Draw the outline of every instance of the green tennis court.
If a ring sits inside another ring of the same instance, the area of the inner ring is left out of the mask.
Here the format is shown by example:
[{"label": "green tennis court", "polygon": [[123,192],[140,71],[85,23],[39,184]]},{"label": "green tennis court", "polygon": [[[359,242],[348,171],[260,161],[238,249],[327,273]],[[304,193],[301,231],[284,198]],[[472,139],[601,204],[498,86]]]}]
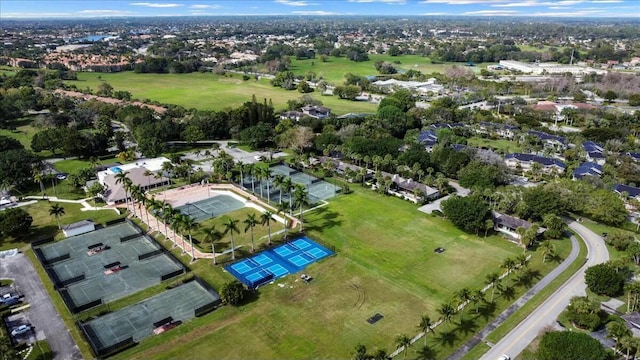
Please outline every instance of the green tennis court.
[{"label": "green tennis court", "polygon": [[244,203],[230,195],[220,194],[209,198],[186,204],[182,206],[176,207],[177,210],[194,218],[198,222],[200,222],[244,207]]},{"label": "green tennis court", "polygon": [[220,298],[216,291],[197,279],[180,286],[166,291],[143,301],[81,324],[82,329],[97,356],[102,356],[114,353],[123,348],[138,342],[149,336],[154,335],[154,330],[169,323],[178,323],[186,321],[196,316],[200,316],[212,310],[220,304]]}]

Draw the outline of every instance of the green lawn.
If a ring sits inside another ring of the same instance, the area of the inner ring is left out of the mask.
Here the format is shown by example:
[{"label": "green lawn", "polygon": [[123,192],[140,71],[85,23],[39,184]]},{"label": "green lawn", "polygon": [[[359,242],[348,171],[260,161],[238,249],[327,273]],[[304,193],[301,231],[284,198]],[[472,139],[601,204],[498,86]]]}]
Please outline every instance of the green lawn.
[{"label": "green lawn", "polygon": [[[23,239],[18,240],[10,238],[0,242],[0,250],[4,250],[18,247],[21,248],[29,243],[30,241],[50,237],[62,238],[64,236],[61,230],[58,230],[57,223],[55,217],[49,215],[49,208],[56,202],[50,202],[46,201],[39,201],[35,204],[22,207],[25,210],[33,217],[33,221],[30,234]],[[125,216],[119,215],[113,210],[85,211],[80,211],[82,205],[73,203],[58,203],[65,209],[65,214],[61,216],[61,224],[65,225],[86,219],[90,219],[97,223],[103,224],[107,222]]]},{"label": "green lawn", "polygon": [[[76,173],[81,169],[86,168],[92,166],[92,162],[88,160],[76,159],[70,159],[68,160],[61,160],[55,163],[54,166],[58,171],[69,174]],[[97,164],[110,164],[121,161],[117,158],[114,157],[106,159],[97,161]]]},{"label": "green lawn", "polygon": [[493,149],[506,154],[509,153],[520,152],[524,149],[516,142],[511,140],[501,139],[490,139],[478,137],[472,137],[467,139],[468,145],[475,147],[486,148]]},{"label": "green lawn", "polygon": [[[241,75],[229,73],[225,76],[209,73],[173,74],[139,74],[132,72],[121,72],[119,73],[78,73],[78,81],[67,81],[67,84],[73,84],[82,89],[89,87],[95,90],[102,81],[108,82],[117,90],[126,90],[132,93],[133,97],[141,99],[148,99],[164,103],[181,105],[187,108],[194,108],[206,110],[219,110],[238,107],[247,101],[251,101],[254,94],[259,102],[270,98],[276,110],[286,109],[287,101],[299,98],[304,95],[296,91],[288,91],[271,86],[268,79],[243,81]],[[352,112],[375,112],[376,106],[370,103],[341,100],[334,96],[322,96],[315,93],[310,94],[320,100],[336,114],[342,114]]]},{"label": "green lawn", "polygon": [[[10,121],[8,126],[15,127],[15,130],[12,130],[0,128],[0,135],[12,138],[18,140],[27,150],[31,150],[31,141],[35,133],[39,132],[41,130],[31,126],[33,118],[28,117],[17,120]],[[37,153],[45,158],[53,155],[50,151],[46,150],[39,153]]]},{"label": "green lawn", "polygon": [[[414,336],[420,315],[427,314],[437,320],[436,308],[462,286],[479,288],[486,274],[496,270],[502,260],[520,253],[520,248],[496,236],[484,239],[462,233],[444,220],[419,213],[414,206],[407,202],[358,188],[353,194],[337,197],[327,206],[304,215],[309,235],[337,247],[337,255],[310,266],[305,272],[315,278],[310,284],[303,283],[294,275],[276,281],[286,286],[266,286],[260,289],[257,300],[237,308],[225,307],[203,317],[193,320],[166,335],[150,338],[139,345],[116,356],[122,359],[144,359],[196,358],[205,353],[222,358],[347,358],[357,343],[364,343],[372,350],[377,347],[392,351],[396,335],[403,333]],[[213,267],[210,261],[199,260],[191,268],[217,288],[231,277],[219,267]],[[373,326],[364,321],[376,313],[384,314],[384,319]],[[443,254],[436,254],[432,251],[439,246],[447,248]],[[453,351],[451,346],[444,346],[442,353]],[[243,346],[235,346],[241,340]]]},{"label": "green lawn", "polygon": [[[300,60],[292,59],[290,68],[296,75],[303,75],[309,71],[315,72],[317,77],[321,77],[332,84],[338,85],[344,82],[344,74],[349,73],[361,76],[379,75],[375,67],[375,61],[384,61],[392,63],[398,61],[399,63],[393,65],[400,70],[416,70],[426,74],[437,72],[441,73],[453,65],[464,66],[464,63],[446,63],[432,64],[429,58],[418,55],[403,55],[395,57],[388,55],[369,55],[369,61],[359,62],[355,62],[343,57],[338,58],[334,57],[328,57],[328,61],[322,63],[321,58]],[[488,63],[484,63],[468,68],[479,74],[480,69],[485,68]]]}]

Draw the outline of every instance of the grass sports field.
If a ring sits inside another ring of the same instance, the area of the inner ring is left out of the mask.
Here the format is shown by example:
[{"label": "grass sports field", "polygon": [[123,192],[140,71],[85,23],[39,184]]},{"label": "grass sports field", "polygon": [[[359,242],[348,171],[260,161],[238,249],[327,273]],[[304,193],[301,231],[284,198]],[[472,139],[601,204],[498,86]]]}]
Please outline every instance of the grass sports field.
[{"label": "grass sports field", "polygon": [[[363,343],[371,351],[378,347],[390,352],[395,348],[394,340],[398,334],[416,335],[420,316],[426,314],[438,320],[437,307],[450,300],[454,292],[465,286],[474,289],[483,286],[485,275],[494,271],[500,271],[499,266],[504,259],[521,253],[522,249],[499,237],[478,238],[459,231],[445,220],[420,214],[413,205],[405,201],[380,195],[358,187],[353,194],[333,198],[329,205],[304,215],[309,238],[322,240],[336,247],[337,255],[310,266],[304,271],[315,279],[307,284],[290,275],[277,282],[285,286],[269,285],[261,288],[256,299],[240,307],[225,306],[201,318],[197,318],[162,336],[149,338],[139,345],[115,356],[120,359],[144,359],[197,358],[207,353],[223,358],[349,358],[356,344]],[[192,265],[194,273],[217,286],[233,278],[219,267],[212,268],[211,262],[201,260]],[[429,342],[441,358],[459,344],[440,346],[433,337]],[[530,267],[544,271],[556,265],[547,261],[546,268],[542,268],[539,254],[535,254]],[[377,312],[385,317],[373,326],[365,321]],[[440,255],[433,252],[436,247],[443,247],[447,250]],[[566,247],[558,246],[558,253],[567,254]],[[413,358],[417,347],[408,354]],[[497,295],[499,306],[504,305]]]},{"label": "grass sports field", "polygon": [[[271,99],[276,110],[285,110],[288,100],[297,99],[303,95],[295,90],[289,91],[271,86],[268,79],[257,81],[253,79],[242,81],[242,75],[230,73],[224,76],[211,73],[172,74],[139,74],[132,72],[121,72],[108,74],[86,73],[78,73],[78,81],[67,81],[68,84],[74,84],[80,89],[90,88],[96,90],[101,81],[105,81],[112,85],[115,90],[127,90],[136,98],[180,105],[186,108],[193,108],[205,110],[219,110],[238,107],[247,101],[251,101],[254,94],[260,103],[265,99]],[[351,112],[363,113],[376,111],[376,105],[364,102],[357,102],[340,99],[334,96],[322,96],[316,93],[309,94],[321,101],[336,114],[343,114]]]},{"label": "grass sports field", "polygon": [[[315,72],[317,76],[321,76],[330,83],[338,85],[344,81],[344,74],[349,73],[362,76],[378,75],[375,65],[375,61],[384,61],[392,63],[399,62],[399,64],[393,64],[397,69],[405,71],[412,70],[416,70],[426,74],[437,72],[441,73],[453,65],[464,66],[466,63],[444,63],[432,64],[429,58],[418,55],[404,55],[393,57],[389,55],[369,55],[369,61],[359,62],[355,62],[343,57],[328,57],[326,62],[322,62],[320,58],[300,60],[292,59],[290,68],[296,75],[303,75],[309,71]],[[481,68],[486,68],[487,63],[482,63],[472,67],[467,67],[475,72],[479,73]]]}]

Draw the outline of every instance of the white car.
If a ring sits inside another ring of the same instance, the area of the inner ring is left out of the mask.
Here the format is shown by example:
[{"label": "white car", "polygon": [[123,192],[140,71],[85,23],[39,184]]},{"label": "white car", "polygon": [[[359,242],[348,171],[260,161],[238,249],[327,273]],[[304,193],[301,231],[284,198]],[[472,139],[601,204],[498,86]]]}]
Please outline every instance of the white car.
[{"label": "white car", "polygon": [[32,330],[30,325],[20,325],[12,330],[11,333],[12,336],[16,336],[24,334]]},{"label": "white car", "polygon": [[511,360],[510,356],[504,354],[497,360]]}]

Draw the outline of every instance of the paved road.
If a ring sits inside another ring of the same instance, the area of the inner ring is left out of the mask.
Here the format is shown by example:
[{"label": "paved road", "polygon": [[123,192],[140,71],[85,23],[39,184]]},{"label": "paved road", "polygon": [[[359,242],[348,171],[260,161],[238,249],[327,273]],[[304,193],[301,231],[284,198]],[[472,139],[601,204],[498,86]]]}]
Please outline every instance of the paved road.
[{"label": "paved road", "polygon": [[3,258],[0,262],[0,278],[6,278],[13,279],[18,291],[25,295],[25,299],[30,305],[27,315],[36,333],[38,339],[46,339],[55,355],[54,360],[67,360],[82,359],[79,349],[70,335],[64,323],[56,311],[37,274],[33,266],[27,257],[23,254],[19,254],[14,256]]},{"label": "paved road", "polygon": [[571,220],[568,226],[584,239],[588,252],[588,259],[581,269],[566,282],[533,312],[484,355],[480,360],[491,360],[498,359],[500,355],[506,354],[514,358],[521,353],[540,332],[545,327],[554,324],[558,316],[566,307],[573,296],[584,296],[586,292],[586,286],[584,280],[584,272],[587,268],[609,260],[609,255],[602,238],[581,224]]}]

